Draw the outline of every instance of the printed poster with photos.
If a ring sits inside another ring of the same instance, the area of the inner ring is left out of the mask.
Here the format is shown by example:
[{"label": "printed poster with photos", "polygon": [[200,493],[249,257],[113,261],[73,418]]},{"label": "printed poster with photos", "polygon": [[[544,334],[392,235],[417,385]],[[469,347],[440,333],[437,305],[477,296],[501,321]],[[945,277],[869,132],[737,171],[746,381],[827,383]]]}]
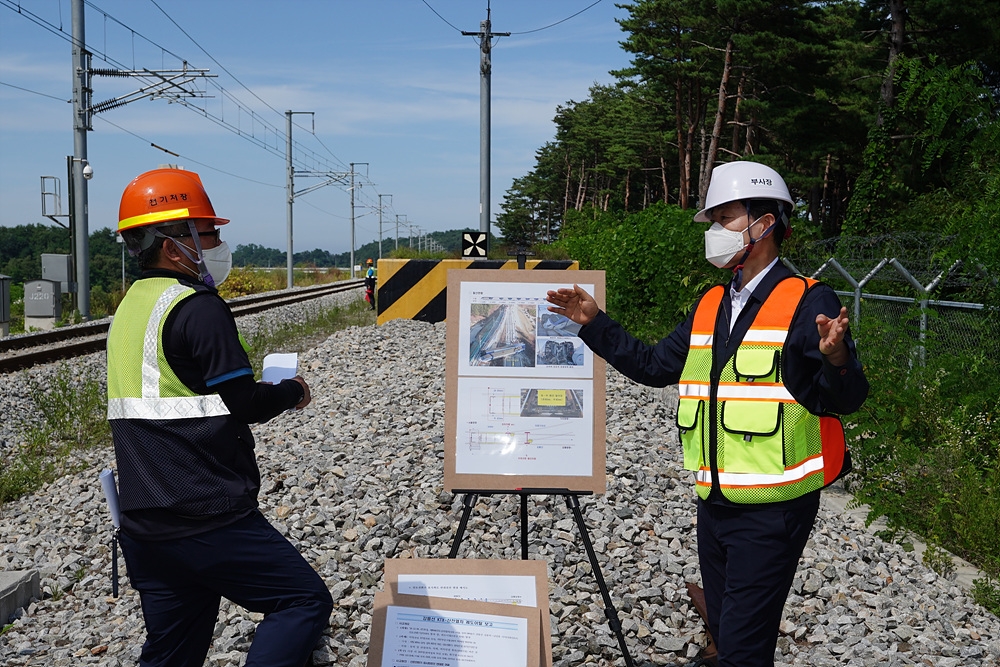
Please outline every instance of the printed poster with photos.
[{"label": "printed poster with photos", "polygon": [[579,284],[604,305],[604,273],[600,271],[490,270],[451,270],[448,275],[445,489],[461,491],[514,490],[529,488],[605,492],[605,377],[603,360],[595,356],[578,336],[580,326],[548,309],[547,291]]}]

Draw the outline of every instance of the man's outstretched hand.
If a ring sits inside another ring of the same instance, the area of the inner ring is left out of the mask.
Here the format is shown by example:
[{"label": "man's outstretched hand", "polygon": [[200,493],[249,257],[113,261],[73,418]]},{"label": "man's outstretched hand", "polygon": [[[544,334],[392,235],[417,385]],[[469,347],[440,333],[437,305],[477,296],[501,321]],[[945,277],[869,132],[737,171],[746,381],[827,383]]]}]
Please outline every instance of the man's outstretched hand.
[{"label": "man's outstretched hand", "polygon": [[599,312],[599,308],[595,299],[585,290],[578,285],[574,284],[573,288],[560,288],[556,290],[547,292],[547,301],[553,305],[549,306],[548,310],[566,317],[577,324],[585,325],[591,322]]},{"label": "man's outstretched hand", "polygon": [[815,321],[820,338],[819,349],[829,360],[834,366],[845,366],[849,360],[849,353],[844,339],[849,323],[846,307],[842,307],[839,315],[835,318],[831,318],[823,314],[818,314]]}]

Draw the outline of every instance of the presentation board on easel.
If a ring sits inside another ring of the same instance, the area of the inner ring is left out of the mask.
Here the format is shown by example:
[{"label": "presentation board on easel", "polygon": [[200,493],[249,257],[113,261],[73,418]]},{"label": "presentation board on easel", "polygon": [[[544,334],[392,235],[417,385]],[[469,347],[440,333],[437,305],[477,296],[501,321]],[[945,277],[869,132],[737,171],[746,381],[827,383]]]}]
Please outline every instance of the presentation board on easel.
[{"label": "presentation board on easel", "polygon": [[605,307],[604,271],[543,271],[450,270],[448,276],[444,489],[454,492],[520,491],[524,489],[556,489],[603,494],[606,488],[605,409],[605,362],[587,348],[577,335],[580,328],[565,317],[549,312],[545,294],[550,290],[579,284]]}]

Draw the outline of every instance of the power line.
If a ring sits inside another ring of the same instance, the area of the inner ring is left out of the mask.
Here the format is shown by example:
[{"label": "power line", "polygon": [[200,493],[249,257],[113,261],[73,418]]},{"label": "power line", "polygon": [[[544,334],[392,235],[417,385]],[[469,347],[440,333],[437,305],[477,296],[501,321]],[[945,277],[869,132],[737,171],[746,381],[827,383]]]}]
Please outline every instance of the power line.
[{"label": "power line", "polygon": [[187,62],[187,60],[169,50],[153,41],[149,38],[122,22],[99,7],[90,0],[84,0],[84,3],[104,16],[105,20],[109,19],[129,31],[134,35],[137,35],[149,44],[158,48],[163,52],[182,62]]},{"label": "power line", "polygon": [[179,30],[196,46],[214,63],[259,101],[279,116],[284,115],[259,96],[247,86],[223,65],[213,56],[196,40],[154,0],[149,1]]},{"label": "power line", "polygon": [[[149,0],[161,13],[214,63],[255,98],[273,112],[284,119],[284,114],[280,112],[262,98],[245,84],[213,56],[171,16],[162,7],[156,0]],[[296,123],[295,125],[308,132],[314,137],[333,158],[343,166],[347,166],[315,135],[315,132],[301,126]]]},{"label": "power line", "polygon": [[[551,28],[567,21],[585,12],[604,0],[597,0],[588,6],[565,18],[542,27],[530,30],[510,33],[512,35],[524,35],[542,31]],[[462,30],[458,28],[446,19],[425,0],[421,1],[439,18],[448,25],[457,31],[462,33]]]},{"label": "power line", "polygon": [[601,0],[596,0],[596,1],[577,12],[559,21],[536,29],[518,32],[511,32],[511,35],[521,35],[533,33],[548,29],[565,22],[585,12],[603,1]]},{"label": "power line", "polygon": [[118,129],[123,132],[143,141],[148,143],[153,147],[185,160],[226,175],[257,184],[283,190],[284,186],[260,181],[249,178],[230,172],[224,170],[194,159],[188,156],[170,151],[139,135],[105,118],[98,116],[98,119]]},{"label": "power line", "polygon": [[346,221],[349,220],[349,216],[343,216],[335,214],[319,207],[307,200],[303,199],[301,202],[328,216],[342,220]]},{"label": "power line", "polygon": [[[219,93],[221,110],[216,114],[182,97],[168,94],[163,96],[203,116],[213,122],[281,158],[285,158],[284,145],[284,132],[273,126],[217,82],[207,80]],[[11,0],[0,0],[0,5],[8,8],[68,42],[73,43],[71,35],[40,16],[25,9]],[[299,153],[298,164],[316,171],[338,171],[317,153],[298,142],[293,142]],[[146,37],[95,5],[91,0],[85,0],[86,4],[103,15],[156,48],[187,65],[191,62]],[[229,100],[235,107],[241,122],[243,112],[249,115],[250,128],[249,132],[240,124],[235,125],[225,119],[224,100]],[[96,50],[90,45],[83,45],[87,50],[106,62],[120,69],[126,70],[133,69],[109,55]],[[144,83],[151,84],[158,82],[150,71],[149,77],[137,73],[134,78]],[[258,123],[262,128],[263,137],[259,136],[256,127]]]},{"label": "power line", "polygon": [[452,28],[461,33],[462,31],[446,19],[425,0],[422,0],[423,4],[425,4],[435,15]]},{"label": "power line", "polygon": [[37,95],[49,98],[68,103],[71,100],[66,100],[62,98],[56,96],[25,88],[4,82],[0,80],[0,85],[6,86],[27,92]]}]

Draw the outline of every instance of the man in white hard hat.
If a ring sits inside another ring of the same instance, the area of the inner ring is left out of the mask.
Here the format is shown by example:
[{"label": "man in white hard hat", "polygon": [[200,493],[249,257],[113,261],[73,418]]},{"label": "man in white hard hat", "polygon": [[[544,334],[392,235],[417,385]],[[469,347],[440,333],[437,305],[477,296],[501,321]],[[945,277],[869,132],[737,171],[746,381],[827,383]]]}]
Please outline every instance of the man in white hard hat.
[{"label": "man in white hard hat", "polygon": [[640,342],[599,309],[593,297],[578,286],[549,292],[550,309],[582,325],[579,335],[590,348],[635,382],[658,387],[678,383],[677,419],[685,468],[694,471],[698,507],[697,538],[709,629],[718,649],[717,664],[724,667],[772,667],[783,605],[818,510],[820,490],[851,470],[840,418],[859,409],[868,394],[868,385],[849,333],[847,313],[830,287],[792,273],[779,260],[780,243],[790,232],[793,201],[781,175],[765,165],[742,161],[719,165],[713,172],[704,207],[693,220],[712,223],[705,235],[705,258],[717,267],[733,269],[733,279],[704,293],[687,319],[655,346]]}]

